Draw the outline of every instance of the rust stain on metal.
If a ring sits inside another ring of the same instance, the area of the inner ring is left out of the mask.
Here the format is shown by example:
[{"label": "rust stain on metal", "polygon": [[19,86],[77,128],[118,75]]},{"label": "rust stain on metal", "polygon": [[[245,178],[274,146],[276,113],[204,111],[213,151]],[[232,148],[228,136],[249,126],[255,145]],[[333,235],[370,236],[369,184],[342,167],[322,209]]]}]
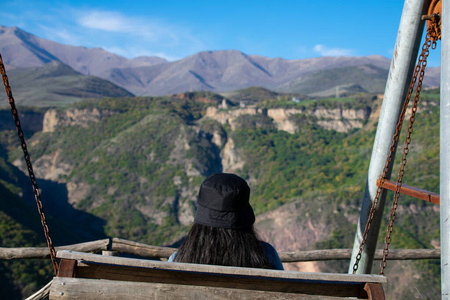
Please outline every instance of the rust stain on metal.
[{"label": "rust stain on metal", "polygon": [[441,31],[442,1],[440,0],[432,0],[428,9],[427,14],[427,15],[422,16],[422,20],[427,20],[427,31],[430,36],[431,40],[435,42],[436,41],[441,39]]},{"label": "rust stain on metal", "polygon": [[392,61],[392,69],[395,69],[395,62],[397,58],[398,55],[397,48],[396,46]]}]

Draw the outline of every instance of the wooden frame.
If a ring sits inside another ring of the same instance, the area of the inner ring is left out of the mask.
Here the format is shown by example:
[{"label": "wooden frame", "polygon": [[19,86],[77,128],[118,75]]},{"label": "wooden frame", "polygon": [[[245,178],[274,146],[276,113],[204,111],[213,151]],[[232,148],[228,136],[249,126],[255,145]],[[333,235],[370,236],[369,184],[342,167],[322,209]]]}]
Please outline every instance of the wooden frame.
[{"label": "wooden frame", "polygon": [[288,299],[343,299],[340,297],[352,297],[360,299],[384,299],[384,292],[381,284],[387,282],[385,276],[323,273],[309,273],[234,267],[174,263],[137,259],[96,255],[69,251],[59,251],[57,257],[61,259],[59,275],[54,279],[50,292],[50,299],[112,299],[129,298],[134,300],[143,299],[261,299],[269,298]]},{"label": "wooden frame", "polygon": [[[145,258],[157,259],[161,258],[166,259],[178,249],[174,248],[153,246],[117,238],[111,238],[101,240],[63,246],[55,247],[57,251],[62,250],[66,250],[95,253],[108,251],[119,252],[123,254],[128,254]],[[322,249],[320,250],[306,250],[295,252],[279,252],[280,259],[283,263],[309,261],[342,260],[351,260],[352,249]],[[0,260],[4,259],[8,260],[13,259],[27,259],[50,258],[50,253],[48,247],[33,247],[11,248],[0,247]],[[393,260],[440,259],[440,249],[393,249],[389,251],[387,259]],[[381,260],[383,257],[383,249],[379,249],[375,251],[375,260]]]}]

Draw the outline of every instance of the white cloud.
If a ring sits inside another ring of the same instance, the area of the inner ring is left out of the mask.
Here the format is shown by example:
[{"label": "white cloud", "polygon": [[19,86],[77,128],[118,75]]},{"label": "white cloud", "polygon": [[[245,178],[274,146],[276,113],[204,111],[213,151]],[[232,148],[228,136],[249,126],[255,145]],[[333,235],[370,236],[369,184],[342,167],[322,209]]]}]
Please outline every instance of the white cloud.
[{"label": "white cloud", "polygon": [[170,61],[176,60],[187,55],[203,50],[205,47],[203,42],[193,34],[188,26],[183,26],[169,23],[163,20],[150,17],[124,15],[120,12],[95,10],[85,11],[77,11],[75,21],[80,28],[83,28],[85,40],[89,37],[89,42],[84,45],[91,46],[95,43],[106,50],[126,57],[149,56],[156,56],[164,58]]},{"label": "white cloud", "polygon": [[54,41],[68,45],[81,46],[83,45],[83,39],[73,31],[69,30],[66,28],[62,28],[58,26],[48,26],[40,24],[38,26],[43,33],[45,33],[43,37],[51,40]]},{"label": "white cloud", "polygon": [[10,26],[17,26],[39,37],[67,45],[80,46],[91,48],[101,48],[119,55],[129,58],[140,56],[156,56],[164,58],[170,61],[176,60],[201,51],[212,48],[212,39],[204,34],[208,31],[197,25],[197,20],[179,19],[172,20],[163,14],[153,13],[147,10],[127,12],[111,5],[105,9],[93,7],[94,2],[84,1],[85,3],[74,6],[66,1],[7,0],[4,6],[8,9],[0,10],[1,25]]},{"label": "white cloud", "polygon": [[82,26],[88,28],[101,30],[113,32],[125,32],[129,29],[128,26],[129,24],[127,20],[118,13],[114,12],[91,11],[84,14],[78,18],[78,23]]},{"label": "white cloud", "polygon": [[336,48],[327,48],[326,46],[319,44],[318,44],[314,46],[313,50],[317,53],[322,56],[351,56],[354,54],[354,50],[350,49]]},{"label": "white cloud", "polygon": [[159,41],[163,40],[167,42],[169,41],[173,43],[183,39],[181,36],[193,39],[192,37],[185,28],[177,27],[159,20],[149,18],[126,16],[118,12],[110,11],[102,11],[97,10],[93,11],[83,11],[76,20],[79,25],[87,29],[98,30],[113,34],[116,33],[120,33],[142,38],[148,41]]}]

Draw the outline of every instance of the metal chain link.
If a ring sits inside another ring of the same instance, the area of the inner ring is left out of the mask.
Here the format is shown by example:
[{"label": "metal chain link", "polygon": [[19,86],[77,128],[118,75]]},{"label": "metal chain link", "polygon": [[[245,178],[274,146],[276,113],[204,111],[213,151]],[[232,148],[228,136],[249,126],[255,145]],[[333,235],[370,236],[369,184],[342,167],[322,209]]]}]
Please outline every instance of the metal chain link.
[{"label": "metal chain link", "polygon": [[431,40],[434,42],[441,39],[441,13],[435,13],[428,17],[430,17],[429,22],[427,28],[427,32],[429,35]]},{"label": "metal chain link", "polygon": [[417,111],[417,107],[420,97],[420,93],[422,88],[422,84],[424,76],[427,63],[427,58],[429,54],[429,50],[430,46],[433,50],[436,46],[436,42],[431,39],[429,34],[427,34],[426,39],[422,48],[422,53],[419,58],[419,64],[416,66],[420,66],[420,72],[413,104],[411,111],[410,122],[405,140],[405,145],[403,149],[403,154],[398,175],[397,184],[391,211],[390,219],[389,224],[387,230],[387,234],[385,238],[385,246],[383,250],[383,256],[382,260],[380,264],[381,269],[379,274],[384,276],[384,270],[387,263],[386,259],[389,252],[388,248],[391,242],[391,234],[393,230],[393,224],[396,217],[395,213],[398,206],[398,200],[400,195],[400,191],[402,184],[402,178],[404,174],[404,168],[407,162],[406,158],[409,151],[409,145],[411,141],[411,136],[413,129],[413,125],[415,121],[415,115]]},{"label": "metal chain link", "polygon": [[[421,75],[419,79],[420,89],[421,89],[424,71],[426,65],[426,59],[428,56],[428,50],[430,42],[431,42],[428,34],[426,40],[422,48],[422,52],[420,56],[413,75],[398,121],[388,156],[387,156],[383,172],[380,178],[380,183],[377,189],[365,228],[359,248],[359,251],[355,259],[355,262],[353,266],[353,274],[355,274],[358,268],[370,229],[382,190],[383,183],[387,178],[387,174],[389,170],[389,166],[392,160],[402,127],[404,118],[418,77]],[[432,48],[435,49],[435,42],[432,42]],[[399,192],[401,186],[396,188]],[[407,129],[412,131],[412,128],[410,124],[411,129]],[[416,94],[417,100],[419,96]],[[425,66],[423,66],[424,62]]]},{"label": "metal chain link", "polygon": [[39,190],[33,170],[30,157],[28,152],[24,134],[22,130],[21,125],[15,103],[6,73],[1,54],[0,55],[0,71],[5,88],[8,99],[21,144],[28,170],[32,185],[39,214],[41,219],[41,223],[43,227],[45,236],[47,243],[49,249],[54,271],[56,276],[58,273],[58,266],[56,258],[56,252],[51,239],[45,215],[40,196]]}]

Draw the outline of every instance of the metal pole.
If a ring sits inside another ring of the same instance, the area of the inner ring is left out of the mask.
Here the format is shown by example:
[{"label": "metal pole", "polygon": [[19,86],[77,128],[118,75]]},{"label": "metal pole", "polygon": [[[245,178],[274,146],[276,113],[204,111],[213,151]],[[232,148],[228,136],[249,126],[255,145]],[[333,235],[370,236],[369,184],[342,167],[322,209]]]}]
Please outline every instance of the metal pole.
[{"label": "metal pole", "polygon": [[450,71],[450,5],[449,1],[442,1],[441,47],[441,68],[440,101],[440,200],[440,223],[441,245],[441,295],[442,299],[449,299],[450,279],[450,240],[449,238],[450,232],[450,143]]},{"label": "metal pole", "polygon": [[[429,0],[406,0],[403,9],[387,82],[372,153],[359,221],[357,225],[352,255],[349,268],[349,273],[353,273],[353,268],[368,218],[377,189],[376,180],[382,175],[383,171],[395,131],[397,122],[407,93],[414,69],[423,32],[424,23],[421,18],[429,4]],[[386,190],[379,197],[378,207],[375,213],[356,274],[369,274],[371,270],[386,196]],[[390,177],[391,167],[386,177]]]}]

